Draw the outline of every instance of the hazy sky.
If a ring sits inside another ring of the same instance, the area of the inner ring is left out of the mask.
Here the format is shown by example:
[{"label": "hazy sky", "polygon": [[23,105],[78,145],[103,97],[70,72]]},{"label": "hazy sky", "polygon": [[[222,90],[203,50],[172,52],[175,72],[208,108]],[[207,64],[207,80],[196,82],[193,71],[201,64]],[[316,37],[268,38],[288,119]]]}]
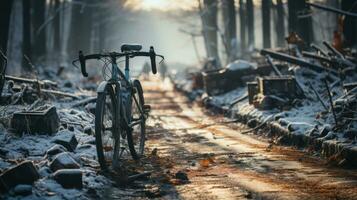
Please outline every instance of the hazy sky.
[{"label": "hazy sky", "polygon": [[191,9],[197,5],[197,0],[128,0],[125,5],[136,10],[149,10],[158,9],[164,11],[168,11],[180,9],[184,10],[188,10]]}]

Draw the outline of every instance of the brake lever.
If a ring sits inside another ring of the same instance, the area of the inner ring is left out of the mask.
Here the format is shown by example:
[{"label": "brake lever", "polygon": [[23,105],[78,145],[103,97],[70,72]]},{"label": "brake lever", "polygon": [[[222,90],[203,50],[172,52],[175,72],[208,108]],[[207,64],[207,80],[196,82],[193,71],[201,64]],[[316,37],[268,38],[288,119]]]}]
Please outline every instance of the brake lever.
[{"label": "brake lever", "polygon": [[156,56],[157,56],[161,58],[161,61],[158,63],[160,64],[165,60],[164,56],[156,54]]},{"label": "brake lever", "polygon": [[79,66],[75,64],[75,63],[79,61],[79,59],[76,59],[72,61],[72,65],[76,68],[79,69]]}]

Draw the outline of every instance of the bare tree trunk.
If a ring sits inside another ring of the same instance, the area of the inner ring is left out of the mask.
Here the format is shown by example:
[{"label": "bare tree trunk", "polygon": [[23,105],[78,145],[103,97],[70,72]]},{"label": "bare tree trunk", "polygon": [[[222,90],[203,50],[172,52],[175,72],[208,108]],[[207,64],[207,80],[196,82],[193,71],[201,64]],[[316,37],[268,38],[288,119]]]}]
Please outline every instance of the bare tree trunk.
[{"label": "bare tree trunk", "polygon": [[277,16],[276,30],[277,34],[277,46],[282,47],[285,45],[285,23],[284,21],[285,17],[283,4],[282,0],[277,0],[276,10]]},{"label": "bare tree trunk", "polygon": [[97,6],[94,10],[93,8],[92,15],[93,20],[91,35],[91,47],[92,51],[100,51],[104,49],[105,50],[107,37],[106,36],[108,21],[110,21],[111,14],[107,15],[110,11],[110,9],[104,5],[100,5],[102,2],[102,0],[92,0],[93,3],[96,3],[100,6]]},{"label": "bare tree trunk", "polygon": [[61,3],[60,11],[61,9],[60,16],[60,53],[61,57],[60,64],[61,66],[65,66],[67,61],[68,53],[67,54],[69,42],[70,30],[71,26],[70,25],[72,16],[72,12],[71,9],[72,5],[71,2],[65,1]]},{"label": "bare tree trunk", "polygon": [[9,31],[7,44],[7,48],[8,66],[12,66],[7,68],[7,73],[13,74],[16,75],[20,75],[22,68],[22,62],[23,56],[22,52],[23,36],[23,4],[22,0],[14,0],[13,2],[11,14],[10,19]]},{"label": "bare tree trunk", "polygon": [[31,2],[33,10],[31,18],[32,26],[32,42],[33,50],[32,54],[33,58],[38,59],[44,56],[46,52],[46,48],[45,43],[46,43],[45,38],[46,38],[45,33],[45,29],[39,30],[40,26],[45,23],[45,14],[46,0],[31,0]]},{"label": "bare tree trunk", "polygon": [[[23,0],[23,41],[22,48],[23,52],[22,52],[24,56],[26,56],[31,60],[32,55],[31,48],[31,14],[30,16],[31,10],[31,2],[28,0]],[[31,67],[28,62],[24,57],[23,60],[23,69],[27,71],[31,71]]]},{"label": "bare tree trunk", "polygon": [[100,12],[101,20],[101,21],[99,25],[99,50],[102,50],[106,48],[107,40],[107,36],[106,38],[107,32],[107,25],[106,18],[107,18],[105,10],[102,9],[101,14]]},{"label": "bare tree trunk", "polygon": [[[54,32],[54,51],[58,56],[60,52],[61,35],[60,24],[60,12],[61,4],[60,0],[54,0],[54,12],[56,12],[55,17],[53,20]],[[58,58],[57,56],[56,58]]]},{"label": "bare tree trunk", "polygon": [[218,49],[217,26],[217,0],[204,0],[203,9],[201,9],[201,13],[203,28],[203,34],[205,38],[205,43],[207,52],[207,56],[215,59],[217,67],[220,66],[220,62],[218,53]]},{"label": "bare tree trunk", "polygon": [[53,57],[55,56],[54,47],[54,24],[53,19],[54,21],[54,16],[56,13],[55,8],[55,4],[54,0],[48,0],[46,1],[45,14],[45,21],[51,20],[49,24],[44,27],[45,34],[45,38],[46,56],[46,61],[48,62],[46,66],[48,65],[52,65],[53,63]]},{"label": "bare tree trunk", "polygon": [[248,43],[249,49],[252,49],[254,46],[255,41],[254,32],[254,7],[253,0],[247,0],[246,5],[247,16],[247,20],[248,38]]},{"label": "bare tree trunk", "polygon": [[299,15],[303,15],[305,10],[308,9],[308,5],[306,5],[306,0],[288,0],[289,20],[289,31],[292,32],[296,32],[305,42],[307,44],[311,43],[313,41],[312,20],[311,16],[304,16],[303,18],[299,18]]},{"label": "bare tree trunk", "polygon": [[[91,34],[92,22],[91,18],[92,14],[92,9],[88,7],[84,7],[82,10],[82,6],[78,5],[73,5],[72,10],[71,32],[69,40],[70,45],[69,49],[70,48],[69,52],[71,56],[73,56],[77,55],[79,50],[83,50],[85,52],[90,52],[90,42]],[[88,1],[84,0],[78,0],[77,2],[84,4],[88,4]]]},{"label": "bare tree trunk", "polygon": [[228,62],[230,62],[236,59],[237,50],[236,25],[236,13],[235,9],[234,0],[222,0],[223,15],[224,27],[225,28],[224,33],[228,49],[227,58],[228,56]]},{"label": "bare tree trunk", "polygon": [[239,0],[239,8],[240,20],[240,24],[241,46],[241,52],[243,56],[246,51],[246,12],[243,0]]},{"label": "bare tree trunk", "polygon": [[262,0],[262,22],[263,28],[262,26],[263,32],[263,48],[270,48],[271,46],[271,29],[270,22],[271,24],[270,18],[271,0]]},{"label": "bare tree trunk", "polygon": [[0,47],[4,53],[5,55],[7,50],[7,45],[9,30],[10,18],[12,7],[13,1],[11,0],[6,0],[1,3],[0,10],[0,22],[1,26],[0,33]]},{"label": "bare tree trunk", "polygon": [[[357,20],[350,17],[345,17],[343,24],[343,33],[345,41],[344,40],[344,45],[347,47],[351,47],[357,45],[357,37],[356,39],[357,33]],[[342,0],[341,3],[341,9],[347,11],[357,13],[357,5],[356,1],[352,0]]]}]

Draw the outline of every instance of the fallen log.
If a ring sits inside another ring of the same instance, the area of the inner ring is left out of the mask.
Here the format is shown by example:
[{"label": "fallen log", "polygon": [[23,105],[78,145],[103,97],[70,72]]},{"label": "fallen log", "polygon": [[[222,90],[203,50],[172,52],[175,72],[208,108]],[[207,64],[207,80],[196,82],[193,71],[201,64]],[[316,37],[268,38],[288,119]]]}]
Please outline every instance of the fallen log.
[{"label": "fallen log", "polygon": [[35,79],[30,79],[26,78],[18,77],[7,75],[5,75],[5,80],[11,80],[15,82],[25,83],[32,84],[38,84],[42,86],[47,85],[54,86],[52,87],[57,87],[57,83],[49,80],[45,80],[44,82],[44,80],[40,81]]},{"label": "fallen log", "polygon": [[327,71],[334,74],[338,74],[339,73],[335,70],[327,68],[324,67],[319,65],[313,64],[304,60],[291,56],[287,54],[276,52],[270,50],[264,49],[263,48],[260,52],[260,54],[264,56],[268,55],[275,59],[281,60],[284,61],[298,65],[303,67],[307,67],[320,72],[323,71]]}]

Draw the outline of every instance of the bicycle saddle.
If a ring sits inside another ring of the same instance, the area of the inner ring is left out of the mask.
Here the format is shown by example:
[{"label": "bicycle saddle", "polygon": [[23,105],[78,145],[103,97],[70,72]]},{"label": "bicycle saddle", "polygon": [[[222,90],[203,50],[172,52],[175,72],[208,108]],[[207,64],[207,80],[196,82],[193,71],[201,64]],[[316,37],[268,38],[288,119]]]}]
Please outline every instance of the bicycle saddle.
[{"label": "bicycle saddle", "polygon": [[121,50],[122,52],[135,51],[140,51],[142,49],[142,45],[136,44],[124,44],[121,46]]}]

